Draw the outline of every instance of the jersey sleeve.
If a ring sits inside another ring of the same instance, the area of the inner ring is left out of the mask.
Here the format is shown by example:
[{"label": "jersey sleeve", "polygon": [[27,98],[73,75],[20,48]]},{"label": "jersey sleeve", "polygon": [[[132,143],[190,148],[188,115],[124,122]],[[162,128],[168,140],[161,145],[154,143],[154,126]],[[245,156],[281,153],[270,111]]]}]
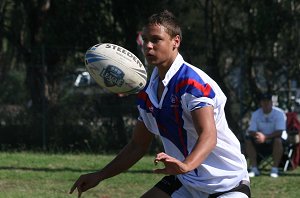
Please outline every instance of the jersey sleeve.
[{"label": "jersey sleeve", "polygon": [[209,84],[203,84],[197,81],[193,80],[188,80],[190,81],[186,81],[181,84],[180,93],[183,103],[184,103],[189,111],[193,111],[193,110],[207,106],[211,106],[209,105],[215,106],[214,101],[215,93],[214,91]]}]

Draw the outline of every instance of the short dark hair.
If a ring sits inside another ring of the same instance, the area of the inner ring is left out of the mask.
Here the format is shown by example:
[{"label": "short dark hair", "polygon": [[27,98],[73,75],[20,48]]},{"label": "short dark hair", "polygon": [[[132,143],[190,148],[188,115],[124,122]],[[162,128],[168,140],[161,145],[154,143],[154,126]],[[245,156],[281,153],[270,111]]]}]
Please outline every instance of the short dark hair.
[{"label": "short dark hair", "polygon": [[261,93],[259,97],[259,100],[272,100],[272,94],[268,92],[266,93]]},{"label": "short dark hair", "polygon": [[167,10],[162,11],[162,12],[154,14],[149,17],[147,22],[146,25],[153,24],[159,24],[163,26],[167,29],[166,32],[173,38],[177,35],[179,35],[181,40],[182,40],[182,33],[179,22],[177,20],[173,13]]}]

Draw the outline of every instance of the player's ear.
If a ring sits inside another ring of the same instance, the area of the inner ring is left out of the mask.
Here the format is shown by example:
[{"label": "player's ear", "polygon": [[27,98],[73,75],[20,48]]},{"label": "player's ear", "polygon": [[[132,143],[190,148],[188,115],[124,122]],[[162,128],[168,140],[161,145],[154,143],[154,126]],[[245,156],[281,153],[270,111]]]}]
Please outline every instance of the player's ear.
[{"label": "player's ear", "polygon": [[174,50],[175,48],[179,48],[181,40],[179,35],[176,35],[173,39],[173,46]]}]

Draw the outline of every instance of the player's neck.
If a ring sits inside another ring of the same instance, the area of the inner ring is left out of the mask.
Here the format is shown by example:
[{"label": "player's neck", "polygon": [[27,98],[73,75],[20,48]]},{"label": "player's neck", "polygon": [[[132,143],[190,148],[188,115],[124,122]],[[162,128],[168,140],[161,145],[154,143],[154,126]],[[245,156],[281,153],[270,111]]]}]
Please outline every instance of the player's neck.
[{"label": "player's neck", "polygon": [[158,74],[161,80],[163,80],[164,79],[166,74],[174,62],[177,56],[178,52],[174,53],[176,52],[174,52],[171,58],[168,59],[168,61],[166,61],[158,66],[157,65],[158,70]]},{"label": "player's neck", "polygon": [[168,71],[170,67],[167,68],[163,67],[162,68],[158,67],[158,73],[160,80],[160,81],[164,80],[165,76]]}]

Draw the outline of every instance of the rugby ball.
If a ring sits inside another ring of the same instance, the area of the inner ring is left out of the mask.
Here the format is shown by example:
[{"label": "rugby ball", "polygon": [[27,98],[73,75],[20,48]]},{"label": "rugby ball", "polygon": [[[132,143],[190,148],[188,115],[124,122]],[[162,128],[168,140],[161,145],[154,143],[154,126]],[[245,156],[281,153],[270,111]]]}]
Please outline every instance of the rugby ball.
[{"label": "rugby ball", "polygon": [[143,64],[133,53],[126,49],[120,46],[110,43],[102,43],[93,46],[86,51],[85,58],[85,63],[87,70],[92,77],[97,83],[97,84],[113,93],[132,94],[136,93],[145,87],[147,80],[147,73]]}]

